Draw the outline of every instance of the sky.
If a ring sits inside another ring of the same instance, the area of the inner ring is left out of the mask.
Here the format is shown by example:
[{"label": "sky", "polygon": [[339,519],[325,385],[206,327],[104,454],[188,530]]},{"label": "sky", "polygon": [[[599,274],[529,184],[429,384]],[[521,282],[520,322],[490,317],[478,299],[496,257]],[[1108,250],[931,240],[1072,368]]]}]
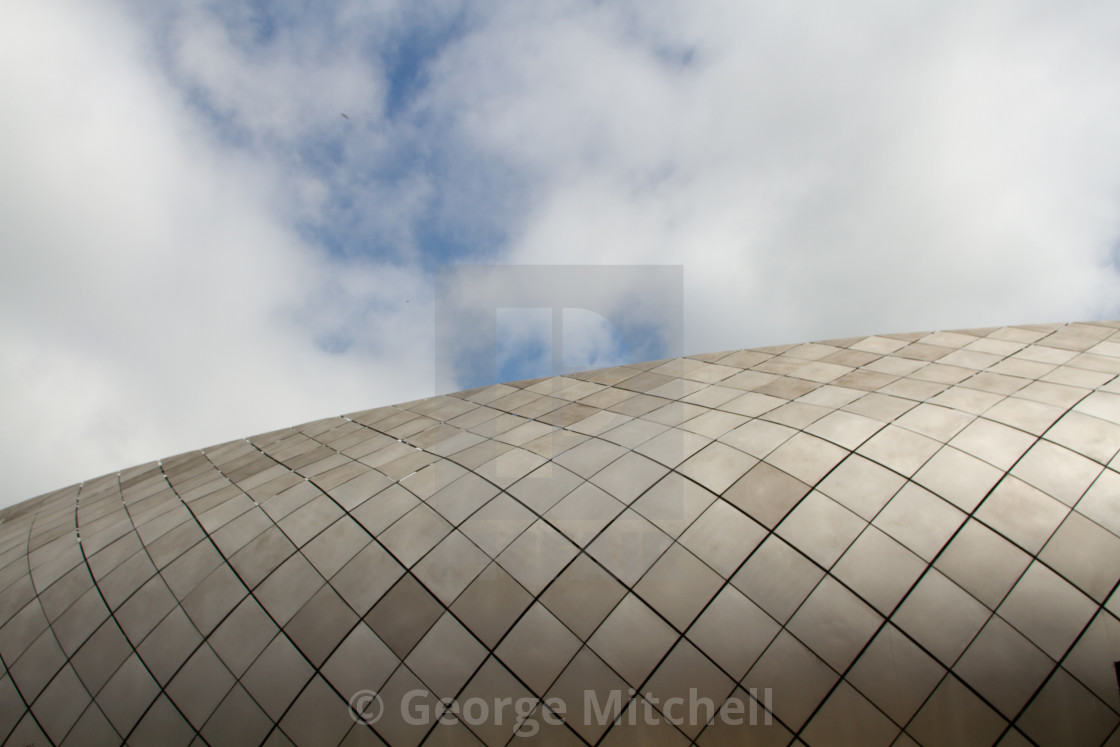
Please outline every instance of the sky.
[{"label": "sky", "polygon": [[[439,273],[464,265],[680,267],[683,326],[674,341],[654,319],[658,301],[624,276],[608,289],[609,309],[563,311],[563,366],[589,368],[628,360],[625,329],[644,329],[653,350],[692,353],[878,333],[1120,317],[1120,5],[1103,1],[765,2],[346,0],[330,3],[238,0],[7,0],[0,16],[0,505],[151,460],[297,423],[432,395],[449,380],[459,389],[487,383],[467,357],[440,363],[436,344],[457,335],[436,325]],[[523,300],[494,312],[498,343],[486,375],[517,379],[552,371],[552,310]]]}]

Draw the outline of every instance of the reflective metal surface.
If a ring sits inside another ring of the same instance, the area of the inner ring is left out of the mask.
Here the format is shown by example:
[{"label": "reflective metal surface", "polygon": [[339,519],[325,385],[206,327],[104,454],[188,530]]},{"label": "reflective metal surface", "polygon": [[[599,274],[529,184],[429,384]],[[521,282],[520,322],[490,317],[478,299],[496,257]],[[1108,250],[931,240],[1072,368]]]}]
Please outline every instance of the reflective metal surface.
[{"label": "reflective metal surface", "polygon": [[1099,322],[879,336],[699,356],[495,386],[331,418],[163,459],[57,491],[0,511],[0,736],[7,744],[635,744],[1116,744],[1120,697],[1112,665],[1120,656],[1120,342],[1120,322]]}]

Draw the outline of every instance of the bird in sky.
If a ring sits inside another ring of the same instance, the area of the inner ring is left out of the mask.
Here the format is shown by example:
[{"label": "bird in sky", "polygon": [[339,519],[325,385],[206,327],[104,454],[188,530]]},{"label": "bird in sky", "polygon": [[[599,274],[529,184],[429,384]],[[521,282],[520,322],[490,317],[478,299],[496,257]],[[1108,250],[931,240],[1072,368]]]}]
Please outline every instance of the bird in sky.
[{"label": "bird in sky", "polygon": [[349,120],[350,118],[345,113],[341,113],[341,116],[346,119]]}]

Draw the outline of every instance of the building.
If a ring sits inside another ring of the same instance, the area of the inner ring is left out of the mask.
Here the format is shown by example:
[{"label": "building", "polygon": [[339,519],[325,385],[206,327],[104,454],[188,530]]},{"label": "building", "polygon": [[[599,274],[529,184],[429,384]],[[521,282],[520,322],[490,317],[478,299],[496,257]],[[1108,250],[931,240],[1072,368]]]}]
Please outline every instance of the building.
[{"label": "building", "polygon": [[1100,322],[877,336],[695,356],[480,389],[331,418],[137,466],[0,511],[0,736],[9,744],[252,744],[591,744],[806,745],[1119,744],[1120,564],[1120,322]]}]

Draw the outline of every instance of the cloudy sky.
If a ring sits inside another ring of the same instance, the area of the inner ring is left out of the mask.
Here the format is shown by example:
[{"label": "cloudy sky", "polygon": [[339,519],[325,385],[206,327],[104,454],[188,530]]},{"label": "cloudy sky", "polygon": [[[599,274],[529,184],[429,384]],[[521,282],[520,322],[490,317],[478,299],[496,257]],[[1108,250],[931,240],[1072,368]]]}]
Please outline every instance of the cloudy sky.
[{"label": "cloudy sky", "polygon": [[[315,418],[431,395],[449,373],[460,387],[481,383],[472,368],[436,371],[436,277],[456,265],[666,265],[683,267],[683,349],[700,352],[859,334],[1120,317],[1120,6],[1107,2],[758,2],[351,0],[330,3],[218,0],[7,0],[0,17],[0,505],[147,460]],[[500,375],[528,375],[552,355],[539,337],[551,331],[551,310],[497,313]],[[617,333],[591,313],[565,313],[565,365],[605,365],[624,356]],[[627,324],[650,322],[639,289],[622,281],[613,293]]]}]

